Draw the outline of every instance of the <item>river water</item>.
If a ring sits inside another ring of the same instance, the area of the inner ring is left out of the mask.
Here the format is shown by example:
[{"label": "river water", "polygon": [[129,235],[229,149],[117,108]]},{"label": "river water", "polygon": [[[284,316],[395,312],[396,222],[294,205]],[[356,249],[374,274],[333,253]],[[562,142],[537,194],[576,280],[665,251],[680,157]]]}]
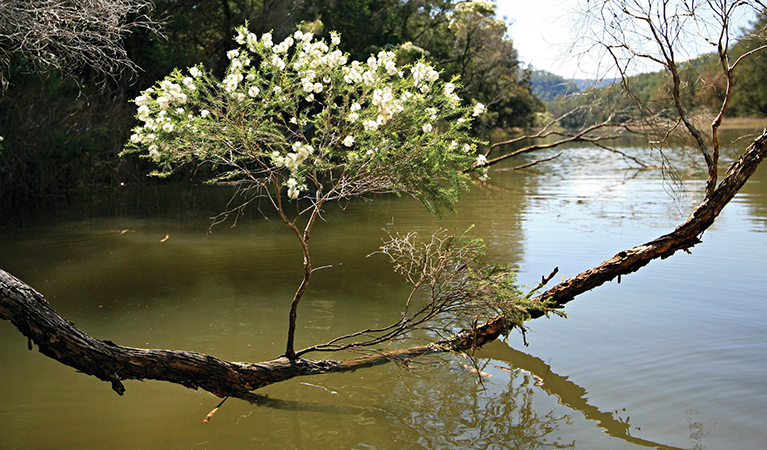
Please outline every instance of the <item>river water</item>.
[{"label": "river water", "polygon": [[[0,449],[199,449],[260,448],[353,449],[538,448],[625,449],[651,448],[750,449],[761,447],[767,438],[764,416],[767,405],[767,251],[767,178],[762,167],[688,256],[683,252],[581,296],[566,306],[567,318],[535,319],[526,348],[518,333],[479,352],[480,369],[491,376],[481,379],[466,368],[468,361],[456,355],[420,359],[406,368],[391,364],[350,373],[298,378],[265,388],[256,404],[230,398],[206,426],[200,422],[220,400],[209,394],[161,382],[126,381],[127,394],[119,398],[108,385],[28,350],[26,340],[8,321],[0,324]],[[129,346],[198,351],[237,362],[271,359],[284,351],[289,299],[302,277],[297,242],[278,221],[252,207],[237,222],[218,225],[208,234],[209,218],[224,208],[232,192],[222,187],[191,188],[165,187],[138,190],[127,187],[102,199],[54,213],[39,213],[19,226],[0,228],[0,265],[44,294],[54,309],[93,336]],[[407,288],[382,257],[365,257],[381,245],[382,227],[393,220],[398,231],[415,229],[424,236],[441,227],[458,233],[475,224],[472,234],[486,239],[489,260],[517,265],[521,284],[532,285],[556,266],[568,278],[623,250],[668,232],[685,219],[700,196],[702,171],[684,157],[676,159],[685,186],[675,186],[663,170],[634,170],[618,155],[576,146],[554,161],[521,171],[491,172],[491,181],[477,185],[442,219],[430,216],[419,203],[408,198],[384,197],[329,208],[313,236],[314,266],[334,265],[317,273],[299,311],[297,348],[398,319]],[[622,148],[652,162],[656,156],[628,142]]]}]

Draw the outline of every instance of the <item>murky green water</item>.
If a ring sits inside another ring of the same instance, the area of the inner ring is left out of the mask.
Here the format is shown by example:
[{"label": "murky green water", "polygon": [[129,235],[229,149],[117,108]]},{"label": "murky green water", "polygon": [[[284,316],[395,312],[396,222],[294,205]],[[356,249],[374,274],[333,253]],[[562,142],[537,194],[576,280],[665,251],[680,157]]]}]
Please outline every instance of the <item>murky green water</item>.
[{"label": "murky green water", "polygon": [[[481,353],[482,370],[492,375],[481,384],[456,355],[418,361],[410,370],[392,365],[343,374],[300,378],[265,388],[258,404],[230,399],[206,427],[199,423],[219,401],[209,394],[159,382],[126,382],[126,396],[118,397],[108,385],[26,349],[26,339],[7,322],[0,323],[0,449],[32,449],[425,448],[555,448],[608,449],[665,448],[754,449],[767,439],[762,412],[767,408],[767,290],[767,184],[763,167],[688,256],[684,252],[580,297],[566,307],[570,318],[537,319],[526,349],[519,334],[489,346]],[[276,220],[267,220],[253,208],[232,228],[225,224],[207,234],[209,217],[224,208],[230,191],[211,188],[199,191],[163,189],[121,194],[110,200],[62,215],[41,216],[20,228],[0,229],[0,265],[43,293],[60,313],[94,336],[130,346],[192,350],[238,361],[269,359],[283,352],[289,299],[301,277],[297,244]],[[333,268],[317,272],[300,312],[297,348],[398,317],[406,288],[382,258],[365,257],[381,243],[381,228],[393,218],[398,230],[417,229],[425,234],[440,227],[459,232],[475,223],[474,233],[487,239],[490,259],[518,264],[521,283],[532,284],[556,266],[569,277],[618,252],[671,230],[690,212],[695,195],[673,199],[660,171],[630,171],[619,157],[581,148],[543,166],[519,172],[495,172],[488,184],[475,187],[458,206],[458,212],[439,221],[410,199],[385,197],[351,204],[345,211],[331,206],[313,237],[315,266],[334,264]],[[682,162],[685,174],[695,178],[698,174]],[[701,186],[693,180],[685,186],[694,193]]]}]

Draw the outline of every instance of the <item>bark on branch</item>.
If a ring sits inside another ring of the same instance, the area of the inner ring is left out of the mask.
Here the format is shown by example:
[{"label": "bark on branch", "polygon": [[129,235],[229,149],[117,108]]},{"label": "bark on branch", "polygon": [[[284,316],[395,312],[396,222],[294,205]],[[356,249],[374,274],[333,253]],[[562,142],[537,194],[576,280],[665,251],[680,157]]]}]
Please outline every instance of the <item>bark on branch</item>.
[{"label": "bark on branch", "polygon": [[122,381],[131,379],[142,380],[146,379],[172,382],[194,389],[200,388],[219,396],[247,397],[249,392],[268,385],[295,377],[325,373],[350,371],[395,361],[405,361],[425,354],[447,351],[461,351],[480,346],[497,338],[501,333],[500,324],[471,334],[461,334],[430,344],[399,350],[381,352],[341,361],[278,358],[258,363],[229,362],[202,353],[156,349],[143,349],[121,346],[109,341],[102,341],[87,334],[52,309],[42,295],[9,273],[0,269],[0,317],[10,321],[24,335],[38,346],[41,353],[77,370],[111,383],[112,389],[122,396],[125,390]]},{"label": "bark on branch", "polygon": [[[64,364],[108,382],[119,395],[125,392],[122,380],[147,379],[174,382],[193,389],[200,388],[221,397],[230,396],[247,398],[250,392],[267,385],[299,376],[350,371],[394,361],[405,361],[425,354],[448,351],[470,351],[496,339],[510,330],[508,322],[503,316],[494,317],[483,324],[431,344],[373,354],[341,361],[279,358],[258,363],[229,362],[207,355],[193,352],[125,347],[91,337],[54,311],[42,295],[10,274],[0,270],[0,317],[13,323],[29,340],[37,345],[42,353]],[[668,257],[680,250],[687,250],[699,243],[703,233],[754,172],[767,153],[767,130],[762,134],[731,167],[719,186],[691,215],[687,220],[672,232],[647,243],[619,253],[612,258],[540,294],[535,300],[551,300],[561,307],[579,295],[617,277],[634,272],[655,259]],[[533,318],[541,314],[532,310]]]}]

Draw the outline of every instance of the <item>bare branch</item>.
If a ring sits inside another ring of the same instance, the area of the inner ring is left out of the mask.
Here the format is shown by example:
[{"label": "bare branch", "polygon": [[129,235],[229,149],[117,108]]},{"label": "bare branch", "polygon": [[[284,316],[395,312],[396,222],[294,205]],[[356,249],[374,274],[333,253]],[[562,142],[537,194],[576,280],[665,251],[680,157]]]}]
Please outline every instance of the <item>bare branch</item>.
[{"label": "bare branch", "polygon": [[0,84],[7,84],[6,76],[12,54],[20,54],[32,63],[38,71],[54,69],[70,74],[88,66],[101,76],[116,77],[125,71],[134,73],[137,67],[129,58],[122,44],[124,37],[136,29],[147,29],[158,34],[158,24],[150,15],[154,7],[150,0],[3,0],[0,4]]}]

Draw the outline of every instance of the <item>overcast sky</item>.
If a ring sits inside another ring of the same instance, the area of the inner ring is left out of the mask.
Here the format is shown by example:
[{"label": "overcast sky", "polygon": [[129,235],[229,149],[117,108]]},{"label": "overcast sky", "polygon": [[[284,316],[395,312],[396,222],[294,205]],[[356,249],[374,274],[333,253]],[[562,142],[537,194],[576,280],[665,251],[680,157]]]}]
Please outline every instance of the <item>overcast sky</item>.
[{"label": "overcast sky", "polygon": [[[582,58],[578,61],[568,53],[568,47],[572,42],[572,32],[576,18],[573,12],[580,0],[496,0],[498,7],[498,14],[513,22],[508,31],[523,62],[536,68],[549,71],[567,78],[595,78],[601,76],[612,76],[605,69],[605,63],[600,67],[598,61],[588,58]],[[744,13],[734,18],[735,26],[731,28],[736,30],[741,26],[747,26],[754,16],[750,9],[747,14],[744,8],[740,10]],[[692,52],[707,52],[715,50],[707,45]],[[657,70],[656,68],[647,68],[640,71]],[[690,54],[686,57],[693,57],[697,54]]]},{"label": "overcast sky", "polygon": [[564,55],[571,40],[570,31],[572,27],[572,17],[570,13],[577,3],[577,0],[497,0],[499,15],[514,21],[509,28],[509,34],[512,38],[522,60],[526,63],[531,64],[537,69],[547,70],[565,77],[586,77],[586,74],[579,74],[577,63]]}]

